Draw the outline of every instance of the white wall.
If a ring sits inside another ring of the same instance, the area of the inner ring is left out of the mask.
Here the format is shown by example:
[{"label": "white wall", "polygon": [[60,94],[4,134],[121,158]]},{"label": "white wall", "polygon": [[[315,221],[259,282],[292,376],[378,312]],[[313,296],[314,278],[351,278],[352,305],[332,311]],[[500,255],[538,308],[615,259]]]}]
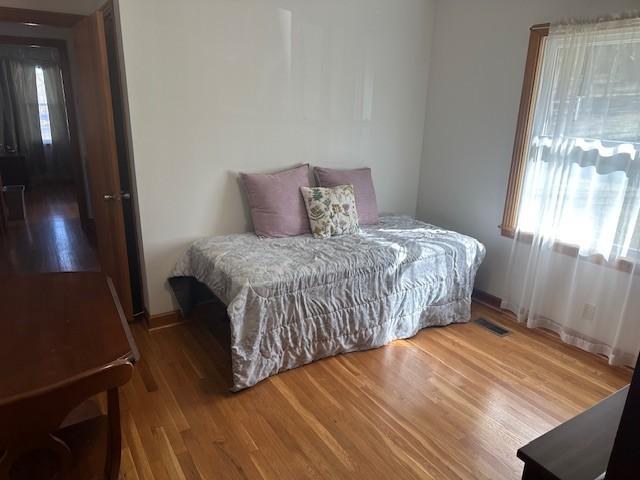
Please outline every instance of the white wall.
[{"label": "white wall", "polygon": [[500,236],[497,226],[501,223],[506,192],[529,35],[529,27],[534,24],[557,21],[569,17],[588,17],[605,13],[616,13],[640,8],[640,0],[438,0],[437,4],[429,80],[423,158],[417,214],[423,220],[454,229],[477,238],[487,246],[487,256],[479,272],[476,285],[480,288],[499,297],[502,293],[505,272],[511,249],[511,240]]},{"label": "white wall", "polygon": [[328,166],[372,166],[380,210],[413,214],[415,210],[423,140],[428,61],[433,17],[433,0],[192,0],[177,2],[169,0],[119,0],[144,255],[148,308],[152,315],[176,309],[165,281],[175,262],[193,240],[202,236],[243,231],[249,226],[236,172],[267,172],[304,162]]}]

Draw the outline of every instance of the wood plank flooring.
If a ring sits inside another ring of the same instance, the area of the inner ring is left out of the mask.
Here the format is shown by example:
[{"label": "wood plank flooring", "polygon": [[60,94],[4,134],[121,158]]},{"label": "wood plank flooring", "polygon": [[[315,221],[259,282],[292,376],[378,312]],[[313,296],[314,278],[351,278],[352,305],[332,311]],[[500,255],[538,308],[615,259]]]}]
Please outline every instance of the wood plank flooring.
[{"label": "wood plank flooring", "polygon": [[78,271],[100,271],[96,249],[82,228],[74,192],[71,186],[61,185],[50,186],[34,186],[31,191],[25,192],[26,219],[9,221],[7,234],[0,233],[0,275],[6,275],[49,272]]},{"label": "wood plank flooring", "polygon": [[126,479],[432,479],[520,479],[522,465],[515,455],[519,447],[629,383],[630,371],[608,367],[603,359],[564,345],[550,335],[522,328],[501,315],[480,305],[474,305],[474,316],[486,316],[514,332],[501,338],[472,323],[422,330],[416,337],[378,349],[337,356],[280,374],[240,393],[229,393],[230,365],[228,337],[223,318],[193,321],[183,325],[151,332],[136,324],[133,330],[143,356],[131,382],[123,389],[123,474]]}]

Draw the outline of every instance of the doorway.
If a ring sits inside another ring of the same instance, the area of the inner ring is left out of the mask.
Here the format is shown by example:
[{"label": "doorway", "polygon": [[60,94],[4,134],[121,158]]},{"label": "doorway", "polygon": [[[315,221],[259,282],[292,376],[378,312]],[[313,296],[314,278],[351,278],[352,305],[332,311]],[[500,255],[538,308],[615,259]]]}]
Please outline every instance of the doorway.
[{"label": "doorway", "polygon": [[2,183],[3,223],[0,235],[0,275],[11,275],[50,272],[79,271],[100,271],[93,226],[90,216],[85,170],[80,153],[79,138],[72,95],[68,39],[71,33],[68,29],[18,23],[0,22],[0,90],[3,106],[0,118],[0,179]]},{"label": "doorway", "polygon": [[[13,167],[0,168],[5,186],[0,191],[0,239],[0,275],[17,275],[31,273],[100,270],[112,279],[125,316],[131,321],[144,312],[138,245],[138,225],[132,156],[129,146],[129,133],[123,73],[117,47],[117,20],[111,2],[89,16],[0,7],[0,100],[3,106],[0,119],[0,153]],[[4,105],[13,107],[10,115]]]}]

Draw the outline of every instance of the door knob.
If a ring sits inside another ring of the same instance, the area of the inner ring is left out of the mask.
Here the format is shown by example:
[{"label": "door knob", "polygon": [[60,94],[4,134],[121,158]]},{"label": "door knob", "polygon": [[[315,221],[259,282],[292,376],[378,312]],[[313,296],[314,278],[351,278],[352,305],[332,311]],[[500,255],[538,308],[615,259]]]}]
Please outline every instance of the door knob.
[{"label": "door knob", "polygon": [[131,197],[130,193],[126,192],[121,192],[118,194],[105,194],[104,196],[104,200],[106,201],[123,200],[121,199],[129,200]]}]

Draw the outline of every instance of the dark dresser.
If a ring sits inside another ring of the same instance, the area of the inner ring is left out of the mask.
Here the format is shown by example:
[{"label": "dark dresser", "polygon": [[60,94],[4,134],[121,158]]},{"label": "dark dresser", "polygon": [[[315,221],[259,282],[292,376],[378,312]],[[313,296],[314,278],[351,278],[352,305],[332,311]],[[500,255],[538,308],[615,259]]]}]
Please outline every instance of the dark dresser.
[{"label": "dark dresser", "polygon": [[17,153],[0,153],[0,174],[2,177],[5,185],[25,185],[26,189],[28,190],[30,186],[29,174],[28,173],[25,156]]}]

